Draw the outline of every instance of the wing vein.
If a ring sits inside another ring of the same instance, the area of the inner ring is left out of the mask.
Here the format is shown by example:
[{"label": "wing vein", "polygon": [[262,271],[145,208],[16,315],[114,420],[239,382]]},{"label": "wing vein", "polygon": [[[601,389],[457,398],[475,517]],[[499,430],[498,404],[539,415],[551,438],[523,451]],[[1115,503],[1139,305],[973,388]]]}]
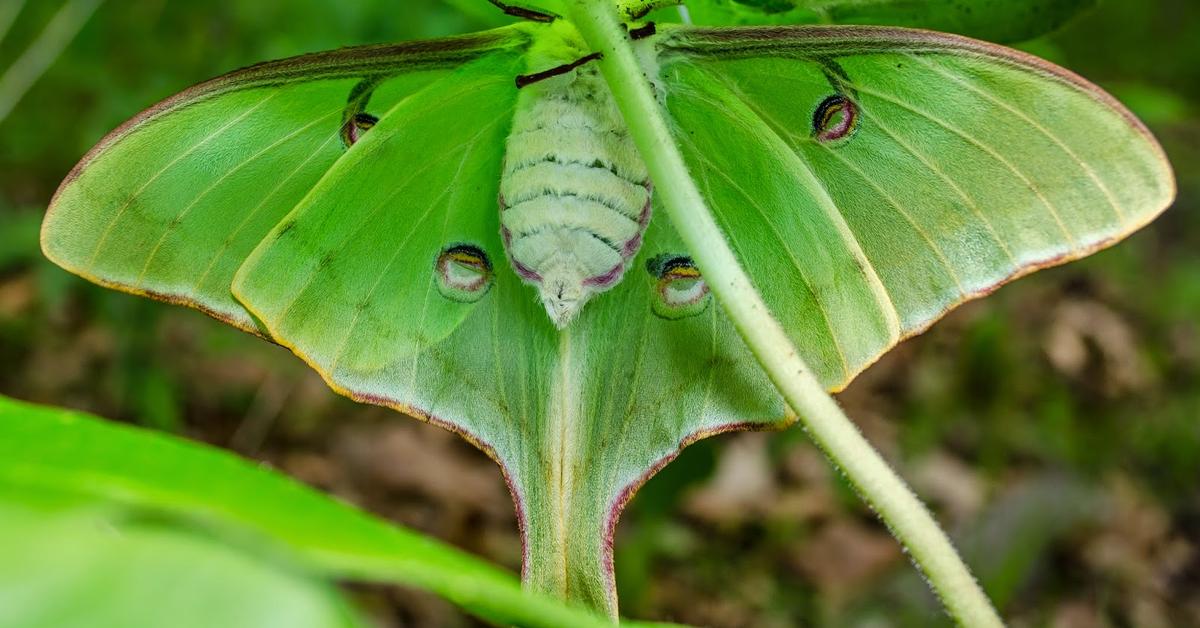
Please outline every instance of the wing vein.
[{"label": "wing vein", "polygon": [[[826,203],[819,198],[814,199],[829,218],[867,285],[888,328],[889,343],[894,343],[900,334],[900,315],[894,300],[879,276],[874,264],[866,255],[857,236],[845,221],[845,217],[837,206],[824,182],[812,170],[802,156],[795,151],[781,133],[790,135],[785,128],[756,106],[738,87],[722,77],[705,72],[730,92],[761,121],[780,143],[787,147],[795,159],[791,164],[796,172],[802,170],[820,189]],[[701,98],[713,106],[720,105]]]},{"label": "wing vein", "polygon": [[234,239],[268,202],[278,192],[333,141],[339,138],[335,133],[331,135],[322,143],[304,160],[284,178],[271,189],[262,199],[243,219],[227,237],[221,248],[217,251],[188,292],[194,295],[199,291],[201,286],[223,255],[230,247]]},{"label": "wing vein", "polygon": [[1125,212],[1112,193],[1087,162],[1081,158],[1055,133],[1023,112],[1004,101],[990,94],[958,76],[923,59],[919,56],[912,53],[905,53],[908,57],[931,70],[992,102],[1020,118],[1044,135],[1065,152],[1072,162],[1079,166],[1093,184],[1106,198],[1123,229],[1127,222]]},{"label": "wing vein", "polygon": [[[371,224],[371,219],[397,196],[413,181],[430,169],[446,160],[450,156],[474,140],[468,140],[443,152],[427,161],[419,168],[413,170],[405,180],[401,182],[382,200],[361,218],[351,233],[342,239],[336,248],[340,249],[348,242],[356,238],[360,232]],[[304,285],[295,291],[291,300],[276,319],[282,321],[320,274],[314,270],[309,273]],[[413,232],[409,232],[410,238]]]},{"label": "wing vein", "polygon": [[179,212],[173,220],[168,223],[167,227],[152,248],[134,285],[140,287],[143,281],[163,243],[178,227],[187,216],[205,197],[216,189],[231,176],[255,161],[260,157],[308,130],[317,124],[342,111],[342,107],[339,108],[317,118],[300,128],[293,131],[238,163],[223,174],[195,196],[192,201]]},{"label": "wing vein", "polygon": [[[434,211],[444,198],[455,188],[451,185],[444,188],[425,210],[419,219],[413,223],[413,227],[395,247],[387,263],[382,269],[366,295],[364,302],[370,301],[409,242],[418,232],[418,228]],[[362,307],[357,307],[348,327],[347,331],[334,354],[330,369],[331,373],[335,370],[361,320]],[[463,150],[463,155],[453,179],[457,179],[475,144],[482,135],[498,123],[497,119],[484,127],[468,142],[460,146]],[[415,381],[420,353],[420,331],[416,335],[417,341],[413,368],[410,379],[410,390]],[[423,327],[426,307],[434,278],[431,273],[425,294],[420,322],[417,328]],[[404,186],[400,186],[388,196],[390,201]],[[364,220],[355,234],[361,232],[361,226],[370,222]],[[386,201],[378,206],[386,205]],[[449,212],[447,211],[447,226]]]},{"label": "wing vein", "polygon": [[[727,181],[730,186],[760,215],[783,250],[787,252],[788,257],[820,312],[833,345],[839,357],[844,374],[848,378],[851,373],[847,357],[835,332],[831,318],[821,297],[816,291],[786,241],[767,217],[765,210],[758,205],[757,200],[711,162],[695,145],[688,137],[681,138],[691,147],[699,159],[708,166],[705,171],[713,171]],[[740,249],[731,230],[725,229],[725,233],[734,244],[735,248]],[[706,179],[707,198],[713,198]]]},{"label": "wing vein", "polygon": [[[960,277],[951,265],[943,250],[936,243],[926,230],[914,220],[910,212],[903,208],[901,204],[860,168],[840,154],[832,147],[820,145],[826,152],[853,171],[866,182],[913,228],[921,237],[946,269],[962,294],[966,293]],[[804,159],[795,145],[798,136],[789,130],[772,116],[754,106],[750,99],[738,94],[742,101],[770,127],[772,131],[790,147],[797,158]],[[736,92],[734,86],[727,87]],[[893,301],[892,310],[896,309]]]},{"label": "wing vein", "polygon": [[[502,300],[500,295],[502,288],[503,281],[496,281],[492,288],[490,297],[492,301],[489,305],[492,313],[491,320],[491,343],[493,367],[496,391],[504,406],[507,410],[507,418],[511,422],[513,417],[511,409],[514,405],[514,400],[510,398],[501,367],[500,332],[500,320],[499,316]],[[523,438],[517,439],[518,446],[523,448],[528,432],[527,417],[523,411],[520,420],[520,427]]]},{"label": "wing vein", "polygon": [[[435,290],[433,285],[434,275],[430,274],[425,292],[420,316],[418,324],[418,331],[415,335],[416,342],[410,381],[410,390],[415,390],[422,350],[421,345],[423,336],[420,331],[425,325],[430,296]],[[437,198],[431,205],[430,210],[440,202],[443,197],[449,196],[440,241],[445,243],[450,224],[451,210],[458,190],[457,186],[449,185]],[[479,139],[492,125],[488,125],[473,138],[471,145],[464,150],[462,159],[459,163],[452,180],[458,180]],[[373,295],[384,277],[398,258],[403,246],[402,244],[394,253],[377,282],[372,288],[368,300]],[[357,318],[351,325],[351,336],[358,322]],[[414,224],[414,230],[405,241],[405,245],[416,230]],[[448,194],[451,190],[455,190],[455,194]]]},{"label": "wing vein", "polygon": [[862,113],[866,119],[870,120],[872,125],[879,129],[916,159],[928,170],[952,188],[980,220],[995,241],[1012,263],[1014,268],[1019,266],[1017,259],[1007,244],[999,235],[994,226],[973,197],[969,196],[953,179],[927,157],[902,138],[883,122],[882,118],[877,117],[864,109]]},{"label": "wing vein", "polygon": [[1049,201],[1042,190],[1019,169],[1006,158],[992,147],[985,144],[980,140],[932,114],[922,110],[901,100],[876,91],[865,88],[859,85],[853,85],[858,91],[891,103],[928,120],[961,138],[974,147],[998,162],[1011,172],[1027,186],[1045,207],[1067,239],[1072,250],[1077,248],[1076,238],[1067,227],[1055,205]]},{"label": "wing vein", "polygon": [[117,211],[99,238],[88,263],[89,268],[93,267],[104,245],[111,234],[117,223],[124,213],[143,192],[166,171],[230,128],[256,111],[274,98],[279,92],[273,92],[245,111],[209,134],[159,169],[129,197]]},{"label": "wing vein", "polygon": [[635,415],[635,408],[641,384],[645,361],[646,348],[648,344],[646,340],[649,332],[649,318],[653,315],[647,307],[643,317],[642,331],[639,335],[639,341],[634,345],[635,349],[634,361],[629,384],[628,396],[621,419],[620,433],[617,447],[612,451],[619,456],[624,449],[630,425],[636,422],[630,419]]},{"label": "wing vein", "polygon": [[958,274],[950,263],[943,250],[938,246],[925,229],[915,222],[910,213],[901,206],[899,202],[850,160],[839,154],[834,148],[824,147],[826,151],[868,183],[922,238],[944,267],[957,286],[960,294],[966,294],[966,291]]}]

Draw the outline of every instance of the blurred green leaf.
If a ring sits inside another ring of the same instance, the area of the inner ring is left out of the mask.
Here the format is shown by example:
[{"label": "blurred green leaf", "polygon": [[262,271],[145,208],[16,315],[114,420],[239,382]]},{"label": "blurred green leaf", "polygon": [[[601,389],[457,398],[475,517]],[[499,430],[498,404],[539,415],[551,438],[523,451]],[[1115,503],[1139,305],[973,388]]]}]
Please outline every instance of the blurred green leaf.
[{"label": "blurred green leaf", "polygon": [[3,228],[0,228],[0,273],[12,266],[38,259],[38,235],[43,212],[26,209],[16,210],[8,210],[4,207],[0,207],[0,215],[4,216]]},{"label": "blurred green leaf", "polygon": [[[44,604],[68,599],[125,628],[162,626],[153,613],[135,611],[151,601],[165,614],[178,604],[191,604],[233,592],[239,579],[278,600],[291,599],[312,610],[314,618],[343,618],[331,625],[349,625],[329,599],[325,588],[304,580],[304,574],[397,583],[429,590],[486,619],[529,626],[608,626],[607,621],[544,597],[524,593],[513,575],[434,540],[377,520],[286,478],[215,449],[62,410],[34,406],[0,397],[0,488],[9,493],[74,495],[111,507],[100,521],[87,512],[49,518],[21,512],[19,502],[0,512],[0,540],[30,539],[18,561],[0,544],[4,562],[0,576],[0,608],[13,609],[18,596],[34,595],[24,617],[47,617],[38,613],[68,612],[48,625],[60,626],[77,618],[65,608],[46,608]],[[50,588],[49,594],[32,593],[18,574],[44,553],[44,565],[35,572],[53,580],[38,585]],[[188,589],[191,575],[165,575],[197,569],[190,562],[219,574],[204,595]],[[291,569],[259,565],[227,548],[231,544],[251,548],[291,565]],[[152,594],[153,588],[137,589],[167,579],[187,600]],[[104,571],[123,555],[139,558],[111,573]],[[186,532],[190,529],[204,530],[211,541]],[[25,533],[45,525],[45,536]],[[296,607],[276,609],[285,619]],[[205,625],[228,626],[216,616]],[[157,526],[142,526],[140,517],[157,522]],[[45,546],[56,538],[59,549]],[[133,590],[117,586],[126,581]]]},{"label": "blurred green leaf", "polygon": [[2,492],[6,499],[0,505],[0,556],[0,628],[213,628],[357,628],[366,626],[332,585],[297,570],[283,568],[201,534],[143,519],[121,509],[94,506],[51,512],[25,507]]},{"label": "blurred green leaf", "polygon": [[1142,82],[1130,82],[1107,86],[1112,94],[1120,100],[1148,125],[1161,126],[1184,123],[1194,117],[1194,111],[1186,99],[1173,91],[1154,85]]},{"label": "blurred green leaf", "polygon": [[[66,0],[44,30],[14,62],[0,76],[0,121],[4,120],[29,89],[58,58],[103,1],[99,0]],[[15,10],[13,16],[0,16],[0,40],[15,16]]]},{"label": "blurred green leaf", "polygon": [[1054,30],[1081,11],[1094,6],[1096,0],[746,0],[690,0],[686,3],[694,23],[712,25],[735,24],[795,24],[812,23],[886,25],[921,28],[956,33],[1000,43],[1027,40]]}]

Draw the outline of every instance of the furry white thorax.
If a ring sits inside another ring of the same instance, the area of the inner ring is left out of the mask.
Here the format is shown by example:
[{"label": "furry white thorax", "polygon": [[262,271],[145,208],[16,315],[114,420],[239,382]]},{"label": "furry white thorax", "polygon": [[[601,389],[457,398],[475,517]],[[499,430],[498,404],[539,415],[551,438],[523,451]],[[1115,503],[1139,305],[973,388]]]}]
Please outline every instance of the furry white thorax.
[{"label": "furry white thorax", "polygon": [[[545,310],[558,328],[565,328],[593,296],[616,285],[639,248],[649,218],[651,189],[647,171],[595,61],[567,73],[529,85],[520,92],[508,141],[500,189],[501,223],[510,260],[518,275],[538,288]],[[589,53],[571,26],[556,24],[547,28],[552,37],[541,37],[529,52],[528,73],[536,73],[579,60]]]}]

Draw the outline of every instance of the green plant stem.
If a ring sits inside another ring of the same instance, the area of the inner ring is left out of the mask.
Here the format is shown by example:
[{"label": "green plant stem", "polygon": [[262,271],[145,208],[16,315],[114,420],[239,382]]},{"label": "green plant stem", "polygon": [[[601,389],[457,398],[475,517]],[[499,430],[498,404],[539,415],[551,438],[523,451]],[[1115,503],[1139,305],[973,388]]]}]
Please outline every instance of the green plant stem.
[{"label": "green plant stem", "polygon": [[600,66],[656,186],[656,194],[710,286],[751,350],[791,407],[796,410],[811,437],[886,522],[893,534],[909,552],[953,617],[964,626],[1002,626],[998,614],[930,513],[866,440],[812,374],[745,274],[696,186],[669,131],[663,113],[610,0],[570,0],[570,17],[592,49],[603,54]]},{"label": "green plant stem", "polygon": [[67,0],[53,17],[45,29],[29,47],[10,67],[0,79],[0,123],[4,120],[25,94],[58,57],[104,0]]}]

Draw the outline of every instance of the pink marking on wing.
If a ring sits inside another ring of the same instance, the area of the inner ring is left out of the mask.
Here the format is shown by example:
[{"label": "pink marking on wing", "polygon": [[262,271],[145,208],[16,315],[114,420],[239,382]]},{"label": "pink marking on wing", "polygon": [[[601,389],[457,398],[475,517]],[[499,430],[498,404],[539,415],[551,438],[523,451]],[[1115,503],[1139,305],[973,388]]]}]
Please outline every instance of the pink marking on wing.
[{"label": "pink marking on wing", "polygon": [[846,137],[854,128],[857,120],[858,112],[857,106],[852,100],[842,97],[839,103],[843,108],[842,117],[836,125],[823,130],[817,134],[818,141],[827,142],[837,140]]},{"label": "pink marking on wing", "polygon": [[[501,212],[508,208],[503,192],[502,188],[498,188],[497,193],[497,199],[499,208]],[[506,172],[506,164],[507,158],[503,159],[502,160],[500,172]]]},{"label": "pink marking on wing", "polygon": [[515,259],[512,259],[513,266],[517,273],[523,278],[532,282],[538,283],[542,283],[542,278],[539,273],[534,271]]},{"label": "pink marking on wing", "polygon": [[490,277],[483,275],[477,280],[469,284],[462,286],[461,289],[468,292],[476,292],[486,285],[489,281]]},{"label": "pink marking on wing", "polygon": [[648,197],[637,222],[644,228],[647,226],[650,220],[652,211],[652,199],[653,188],[652,184],[648,183],[645,186],[648,193]]}]

